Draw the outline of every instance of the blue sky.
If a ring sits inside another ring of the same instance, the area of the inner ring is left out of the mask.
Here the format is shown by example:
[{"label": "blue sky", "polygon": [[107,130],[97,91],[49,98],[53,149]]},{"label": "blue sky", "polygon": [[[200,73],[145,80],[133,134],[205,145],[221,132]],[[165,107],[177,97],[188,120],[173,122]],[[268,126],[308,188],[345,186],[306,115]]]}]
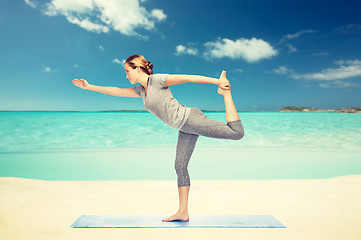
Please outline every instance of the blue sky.
[{"label": "blue sky", "polygon": [[[357,1],[290,1],[282,0],[236,1],[230,0],[220,1],[118,0],[55,0],[51,1],[23,0],[1,0],[0,5],[0,110],[76,110],[83,111],[144,109],[141,98],[115,97],[77,88],[70,81],[75,78],[84,78],[91,84],[124,88],[135,87],[125,77],[122,61],[134,53],[140,53],[153,63],[155,73],[184,74],[201,75],[218,78],[222,70],[226,70],[237,110],[276,111],[285,106],[306,106],[320,108],[337,108],[361,105],[361,18],[359,12],[361,3]],[[212,84],[187,83],[170,87],[175,98],[185,106],[213,110],[224,110],[223,97],[217,94],[217,86]]]}]

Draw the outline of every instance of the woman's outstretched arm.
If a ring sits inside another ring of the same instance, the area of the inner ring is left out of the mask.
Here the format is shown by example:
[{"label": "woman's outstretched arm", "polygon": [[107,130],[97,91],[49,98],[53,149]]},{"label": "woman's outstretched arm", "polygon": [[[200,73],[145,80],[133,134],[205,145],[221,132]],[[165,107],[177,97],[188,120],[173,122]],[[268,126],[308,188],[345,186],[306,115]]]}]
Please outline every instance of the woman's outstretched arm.
[{"label": "woman's outstretched arm", "polygon": [[108,86],[98,86],[90,84],[85,80],[83,79],[75,79],[72,81],[74,85],[79,87],[83,89],[94,91],[102,93],[109,95],[115,96],[130,97],[140,97],[135,93],[133,88],[126,88],[124,89],[116,87]]},{"label": "woman's outstretched arm", "polygon": [[219,79],[218,78],[214,78],[196,75],[168,75],[166,82],[166,86],[168,86],[185,83],[191,82],[196,83],[208,83],[215,84],[219,86],[224,89],[229,89],[230,85],[228,80],[226,78],[226,72],[222,70],[222,73]]}]

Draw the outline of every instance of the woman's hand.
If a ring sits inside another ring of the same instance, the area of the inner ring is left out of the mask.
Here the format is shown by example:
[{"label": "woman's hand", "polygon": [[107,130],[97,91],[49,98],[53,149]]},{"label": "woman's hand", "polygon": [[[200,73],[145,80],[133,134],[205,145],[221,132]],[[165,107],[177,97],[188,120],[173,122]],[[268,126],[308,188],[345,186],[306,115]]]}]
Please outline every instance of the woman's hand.
[{"label": "woman's hand", "polygon": [[73,79],[72,81],[74,85],[79,87],[83,89],[88,89],[89,85],[87,81],[83,79]]},{"label": "woman's hand", "polygon": [[231,86],[229,82],[226,77],[226,71],[222,71],[221,75],[220,76],[219,87],[224,90],[229,90]]}]

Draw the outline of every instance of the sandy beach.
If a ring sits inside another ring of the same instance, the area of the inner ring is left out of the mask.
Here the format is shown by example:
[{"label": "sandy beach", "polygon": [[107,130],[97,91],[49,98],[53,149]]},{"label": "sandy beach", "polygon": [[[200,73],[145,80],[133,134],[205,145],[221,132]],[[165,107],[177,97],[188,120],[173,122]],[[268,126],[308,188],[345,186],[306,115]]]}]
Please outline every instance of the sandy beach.
[{"label": "sandy beach", "polygon": [[8,177],[0,177],[0,240],[57,239],[191,239],[238,239],[242,238],[251,239],[315,239],[319,240],[346,239],[360,239],[361,233],[361,175],[349,175],[340,177],[324,179],[264,180],[193,180],[190,192],[189,206],[190,218],[194,215],[273,215],[288,228],[273,229],[269,228],[260,229],[252,228],[149,228],[145,229],[97,228],[70,228],[71,224],[81,215],[161,215],[168,216],[177,210],[178,202],[178,195],[175,181],[171,180],[93,181],[50,181]]}]

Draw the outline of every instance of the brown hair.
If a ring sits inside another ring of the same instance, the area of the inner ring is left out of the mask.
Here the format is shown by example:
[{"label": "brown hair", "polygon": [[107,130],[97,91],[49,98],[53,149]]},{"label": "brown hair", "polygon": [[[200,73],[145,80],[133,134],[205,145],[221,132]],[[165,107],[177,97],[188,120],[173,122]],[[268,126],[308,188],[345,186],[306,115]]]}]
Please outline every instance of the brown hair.
[{"label": "brown hair", "polygon": [[125,63],[127,64],[134,69],[139,66],[143,71],[144,72],[149,75],[153,74],[153,64],[145,59],[144,56],[143,56],[139,54],[135,54],[129,57],[128,58]]}]

